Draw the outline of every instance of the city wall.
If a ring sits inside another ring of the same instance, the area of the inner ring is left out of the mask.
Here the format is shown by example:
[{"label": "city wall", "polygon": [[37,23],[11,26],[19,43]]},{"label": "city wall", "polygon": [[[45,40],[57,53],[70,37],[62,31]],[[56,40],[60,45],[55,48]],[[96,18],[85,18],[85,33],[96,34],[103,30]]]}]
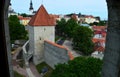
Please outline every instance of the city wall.
[{"label": "city wall", "polygon": [[70,60],[69,56],[68,51],[65,47],[62,46],[57,44],[50,41],[48,41],[46,40],[44,44],[44,59],[46,63],[54,69],[55,67],[54,66],[59,63],[66,63]]}]

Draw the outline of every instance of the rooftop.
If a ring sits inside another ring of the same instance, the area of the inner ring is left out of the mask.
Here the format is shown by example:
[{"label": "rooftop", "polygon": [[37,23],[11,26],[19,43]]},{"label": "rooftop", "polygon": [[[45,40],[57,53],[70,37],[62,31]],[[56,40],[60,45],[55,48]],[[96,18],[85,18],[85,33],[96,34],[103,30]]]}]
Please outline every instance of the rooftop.
[{"label": "rooftop", "polygon": [[55,24],[54,18],[50,17],[48,13],[43,5],[42,4],[36,13],[32,18],[29,23],[30,26],[54,26]]}]

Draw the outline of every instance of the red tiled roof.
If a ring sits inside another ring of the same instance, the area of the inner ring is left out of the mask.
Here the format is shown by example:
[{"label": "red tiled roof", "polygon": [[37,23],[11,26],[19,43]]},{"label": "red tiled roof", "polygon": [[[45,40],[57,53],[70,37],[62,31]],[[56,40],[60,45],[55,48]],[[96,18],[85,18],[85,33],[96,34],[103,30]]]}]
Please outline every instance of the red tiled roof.
[{"label": "red tiled roof", "polygon": [[77,21],[77,17],[74,13],[71,17],[72,18],[76,21]]},{"label": "red tiled roof", "polygon": [[101,39],[103,38],[94,38],[92,39],[93,43],[100,42],[101,43],[105,43],[105,38]]},{"label": "red tiled roof", "polygon": [[19,18],[19,20],[30,20],[32,18],[24,17],[23,18]]},{"label": "red tiled roof", "polygon": [[95,45],[94,50],[97,51],[103,52],[105,48],[104,47],[102,44],[105,44],[105,39],[94,38],[92,39],[93,43],[97,43],[95,44],[99,43],[99,47],[98,45]]},{"label": "red tiled roof", "polygon": [[44,41],[50,44],[59,48],[60,48],[64,49],[68,51],[68,55],[71,61],[72,59],[73,61],[74,57],[73,55],[70,51],[69,52],[67,48],[61,45],[59,45],[56,43],[51,42],[51,41],[46,40]]},{"label": "red tiled roof", "polygon": [[29,23],[30,26],[54,26],[55,24],[54,18],[51,18],[47,12],[43,5],[42,4],[36,13],[32,18]]},{"label": "red tiled roof", "polygon": [[101,34],[101,31],[95,31],[94,34]]},{"label": "red tiled roof", "polygon": [[55,18],[59,18],[59,15],[49,14],[49,16]]},{"label": "red tiled roof", "polygon": [[23,16],[18,16],[18,18],[23,18]]},{"label": "red tiled roof", "polygon": [[102,31],[98,30],[93,32],[95,33],[93,34],[106,34],[106,31]]},{"label": "red tiled roof", "polygon": [[95,18],[91,15],[86,15],[85,18]]},{"label": "red tiled roof", "polygon": [[18,19],[21,20],[30,20],[31,18],[32,17],[28,17],[18,16]]},{"label": "red tiled roof", "polygon": [[94,47],[94,49],[95,51],[104,52],[105,48],[101,46],[97,47]]},{"label": "red tiled roof", "polygon": [[104,52],[105,48],[101,46],[97,48],[97,51]]},{"label": "red tiled roof", "polygon": [[106,26],[94,26],[96,25],[92,26],[93,31],[94,30],[101,31],[106,29],[108,27]]},{"label": "red tiled roof", "polygon": [[73,61],[74,57],[70,51],[68,51],[68,54],[71,61],[72,59]]},{"label": "red tiled roof", "polygon": [[102,33],[102,37],[106,37],[106,33]]},{"label": "red tiled roof", "polygon": [[50,44],[59,48],[61,48],[67,50],[67,48],[63,46],[56,43],[51,42],[51,41],[46,40],[44,41]]}]

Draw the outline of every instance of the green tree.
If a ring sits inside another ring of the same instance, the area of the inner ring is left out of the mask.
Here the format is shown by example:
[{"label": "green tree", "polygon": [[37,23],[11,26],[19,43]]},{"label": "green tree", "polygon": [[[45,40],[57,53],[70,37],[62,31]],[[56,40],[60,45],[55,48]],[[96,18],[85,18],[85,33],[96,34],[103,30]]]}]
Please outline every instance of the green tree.
[{"label": "green tree", "polygon": [[101,18],[98,16],[94,18],[98,19],[97,20],[101,21]]},{"label": "green tree", "polygon": [[55,69],[52,73],[50,77],[101,77],[101,72],[102,64],[103,64],[102,60],[96,58],[90,57],[79,57],[75,58],[75,59],[68,62],[68,64],[60,64],[56,65]]},{"label": "green tree", "polygon": [[86,55],[88,55],[92,53],[93,51],[93,49],[94,45],[92,41],[93,33],[93,32],[90,28],[82,26],[77,26],[79,27],[74,28],[73,39],[73,45],[74,49],[78,50],[82,52]]},{"label": "green tree", "polygon": [[10,36],[11,38],[10,39],[12,43],[16,40],[22,39],[26,39],[27,37],[27,31],[26,31],[24,26],[20,24],[18,17],[15,15],[11,15],[9,18],[9,24]]},{"label": "green tree", "polygon": [[24,17],[26,17],[30,16],[25,13],[21,13],[23,14],[19,14]]},{"label": "green tree", "polygon": [[64,36],[65,32],[65,29],[66,21],[63,17],[60,21],[57,21],[57,24],[55,28],[56,30],[56,34],[60,36]]},{"label": "green tree", "polygon": [[75,21],[77,20],[75,20],[71,18],[71,19],[68,20],[65,26],[65,33],[67,37],[72,38],[73,36],[73,31],[75,27],[79,26],[77,22]]},{"label": "green tree", "polygon": [[101,21],[96,25],[99,26],[106,26],[107,22],[108,21],[103,20]]},{"label": "green tree", "polygon": [[95,22],[88,24],[91,26],[96,25],[97,27],[98,23],[99,22]]},{"label": "green tree", "polygon": [[107,25],[107,21],[105,20],[103,20],[99,22],[95,22],[88,24],[92,26],[94,25],[99,26],[106,26]]}]

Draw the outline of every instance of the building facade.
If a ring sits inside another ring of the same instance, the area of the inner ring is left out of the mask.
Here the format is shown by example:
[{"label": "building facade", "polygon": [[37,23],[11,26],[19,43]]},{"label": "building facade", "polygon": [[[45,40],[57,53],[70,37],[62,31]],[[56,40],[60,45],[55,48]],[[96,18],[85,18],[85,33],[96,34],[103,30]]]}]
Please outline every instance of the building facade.
[{"label": "building facade", "polygon": [[33,55],[33,62],[36,64],[38,64],[42,62],[43,60],[44,62],[44,41],[46,40],[50,40],[48,41],[54,42],[55,38],[54,40],[55,36],[55,24],[54,19],[50,17],[43,5],[41,5],[37,12],[32,18],[29,23],[29,38],[30,44],[29,42],[30,48],[30,52],[31,52],[35,53]]}]

